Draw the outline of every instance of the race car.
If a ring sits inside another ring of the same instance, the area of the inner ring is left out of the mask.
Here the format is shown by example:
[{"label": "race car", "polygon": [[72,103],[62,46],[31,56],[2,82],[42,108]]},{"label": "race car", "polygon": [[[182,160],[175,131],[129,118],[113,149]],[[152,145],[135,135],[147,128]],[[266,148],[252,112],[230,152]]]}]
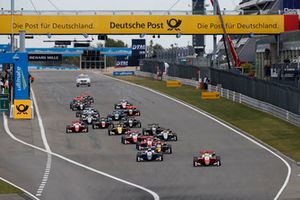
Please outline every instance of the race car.
[{"label": "race car", "polygon": [[126,109],[122,109],[123,112],[125,113],[129,116],[140,116],[141,114],[139,110],[134,106],[127,106]]},{"label": "race car", "polygon": [[137,152],[136,159],[137,162],[150,161],[163,161],[163,155],[162,153],[158,153],[156,152],[150,148],[150,149],[147,150],[142,152]]},{"label": "race car", "polygon": [[124,117],[122,120],[125,126],[132,128],[140,128],[141,126],[141,122],[138,120],[132,117]]},{"label": "race car", "polygon": [[88,86],[89,88],[91,85],[91,81],[88,75],[84,74],[80,74],[80,75],[76,77],[76,86],[78,87],[84,85]]},{"label": "race car", "polygon": [[70,109],[72,109],[74,111],[78,110],[82,110],[91,105],[89,103],[77,100],[73,100],[70,104]]},{"label": "race car", "polygon": [[153,136],[144,136],[137,130],[133,130],[132,132],[128,132],[127,134],[122,136],[121,139],[121,143],[126,144],[136,144],[136,142],[144,140],[148,138],[148,137],[152,137],[153,139]]},{"label": "race car", "polygon": [[114,121],[119,121],[123,119],[123,118],[127,116],[122,110],[114,110],[113,113],[108,115],[107,117]]},{"label": "race car", "polygon": [[66,133],[78,133],[82,132],[83,133],[87,133],[88,131],[88,127],[84,122],[77,120],[78,121],[74,121],[73,120],[72,125],[67,125],[66,129]]},{"label": "race car", "polygon": [[94,115],[94,116],[99,118],[100,116],[100,114],[98,110],[93,107],[85,107],[83,110],[79,111],[76,112],[76,117],[81,117],[83,113],[84,114],[89,114]]},{"label": "race car", "polygon": [[158,123],[151,123],[153,124],[148,124],[148,127],[147,128],[143,128],[142,131],[143,135],[156,135],[163,131],[164,129],[161,127],[160,127]]},{"label": "race car", "polygon": [[125,99],[121,99],[118,103],[114,104],[114,108],[117,109],[126,109],[128,105],[129,106],[133,106],[133,104],[128,102],[129,101]]},{"label": "race car", "polygon": [[168,129],[164,129],[164,130],[159,133],[160,134],[158,134],[154,136],[162,140],[167,141],[177,141],[178,139],[177,134],[172,131],[173,130]]},{"label": "race car", "polygon": [[103,129],[111,127],[112,129],[114,126],[114,125],[111,120],[106,117],[101,117],[100,119],[94,122],[93,121],[92,128],[95,129]]},{"label": "race car", "polygon": [[108,130],[108,135],[120,135],[127,134],[130,129],[126,127],[125,127],[123,123],[118,123],[117,125],[113,127],[109,127]]},{"label": "race car", "polygon": [[95,122],[99,120],[99,116],[98,114],[93,112],[94,111],[88,111],[84,113],[82,113],[80,118],[81,120],[82,121],[89,125],[93,124],[93,122]]},{"label": "race car", "polygon": [[149,148],[150,148],[154,150],[159,153],[160,152],[162,152],[168,154],[172,154],[172,146],[169,144],[156,138],[148,138],[146,139],[136,143],[136,149],[139,150],[145,150]]},{"label": "race car", "polygon": [[221,166],[221,160],[220,156],[216,156],[216,155],[215,151],[209,150],[202,150],[201,152],[200,150],[200,155],[198,157],[194,157],[193,160],[193,165],[194,167],[205,166]]},{"label": "race car", "polygon": [[88,101],[90,103],[94,103],[94,99],[90,94],[86,93],[83,93],[80,95],[81,99],[82,97],[84,101]]}]

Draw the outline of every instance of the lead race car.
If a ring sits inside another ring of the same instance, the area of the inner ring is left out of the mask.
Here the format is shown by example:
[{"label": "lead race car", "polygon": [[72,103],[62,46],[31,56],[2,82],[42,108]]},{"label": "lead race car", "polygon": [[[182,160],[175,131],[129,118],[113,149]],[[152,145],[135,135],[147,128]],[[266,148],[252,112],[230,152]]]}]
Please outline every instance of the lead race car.
[{"label": "lead race car", "polygon": [[132,128],[141,128],[141,122],[133,117],[126,117],[122,118],[122,120],[125,126]]},{"label": "lead race car", "polygon": [[110,119],[106,117],[102,117],[97,121],[93,122],[92,127],[94,129],[98,129],[113,128],[114,126],[114,125],[111,120],[112,119]]},{"label": "lead race car", "polygon": [[137,152],[136,159],[137,162],[150,161],[163,161],[163,154],[161,153],[159,153],[155,151],[150,148],[150,149],[147,150],[142,152]]},{"label": "lead race car", "polygon": [[141,115],[140,110],[139,110],[134,106],[127,106],[126,109],[120,109],[129,116],[140,116]]},{"label": "lead race car", "polygon": [[200,155],[196,157],[193,157],[193,165],[194,167],[205,166],[221,166],[221,160],[220,156],[217,156],[215,152],[216,151],[210,150],[201,150],[200,153]]},{"label": "lead race car", "polygon": [[126,109],[128,105],[129,106],[133,106],[133,104],[129,102],[127,102],[129,101],[125,99],[121,99],[118,103],[114,104],[114,108],[117,109]]},{"label": "lead race car", "polygon": [[78,121],[72,121],[72,124],[71,125],[67,125],[66,128],[66,133],[88,133],[88,126],[82,121],[76,120]]}]

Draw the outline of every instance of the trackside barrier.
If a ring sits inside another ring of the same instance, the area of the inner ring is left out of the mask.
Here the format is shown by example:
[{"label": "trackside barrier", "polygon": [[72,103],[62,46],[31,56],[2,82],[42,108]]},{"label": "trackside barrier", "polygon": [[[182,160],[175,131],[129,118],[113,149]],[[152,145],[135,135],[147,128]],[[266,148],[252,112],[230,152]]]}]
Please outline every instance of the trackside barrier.
[{"label": "trackside barrier", "polygon": [[[236,102],[245,104],[246,105],[256,109],[267,113],[284,120],[290,123],[300,127],[300,115],[295,114],[288,111],[284,109],[280,108],[268,103],[261,101],[258,100],[236,92],[225,89],[220,86],[214,86],[209,84],[208,87],[208,91],[213,92],[220,92],[220,96]],[[196,87],[200,83],[197,81],[188,79],[184,79],[175,77],[163,76],[163,80],[166,81],[170,79],[174,79],[179,80],[185,85],[193,86]],[[148,72],[136,71],[136,75],[138,76],[147,77],[153,77],[156,75]]]},{"label": "trackside barrier", "polygon": [[166,82],[166,86],[169,87],[181,87],[182,86],[182,82],[177,80],[167,80]]},{"label": "trackside barrier", "polygon": [[218,92],[206,92],[202,91],[201,95],[201,99],[207,100],[211,100],[220,99],[220,93]]},{"label": "trackside barrier", "polygon": [[209,85],[208,87],[208,91],[211,91],[220,92],[220,96],[225,98],[236,102],[241,103],[259,110],[267,113],[284,120],[288,122],[297,126],[300,126],[300,115],[295,114],[291,112],[268,103],[255,99],[237,92],[222,88],[221,86],[217,86]]}]

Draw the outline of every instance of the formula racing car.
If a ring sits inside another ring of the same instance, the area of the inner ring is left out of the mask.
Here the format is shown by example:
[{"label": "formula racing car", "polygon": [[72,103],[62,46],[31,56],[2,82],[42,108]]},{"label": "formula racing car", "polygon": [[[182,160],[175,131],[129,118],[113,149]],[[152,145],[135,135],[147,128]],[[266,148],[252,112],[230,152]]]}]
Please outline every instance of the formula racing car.
[{"label": "formula racing car", "polygon": [[146,139],[149,137],[153,138],[153,136],[143,136],[138,130],[134,130],[130,132],[128,132],[125,136],[124,134],[121,138],[121,143],[126,144],[136,144],[136,143]]},{"label": "formula racing car", "polygon": [[193,158],[193,165],[194,167],[203,166],[221,166],[221,160],[220,156],[216,156],[216,153],[214,151],[210,150],[202,150],[201,152],[200,150],[200,155],[196,157]]},{"label": "formula racing car", "polygon": [[78,110],[82,110],[91,105],[87,102],[85,102],[78,100],[73,100],[70,104],[70,109],[72,109],[74,111]]},{"label": "formula racing car", "polygon": [[118,121],[123,120],[121,119],[127,116],[122,110],[114,110],[113,113],[108,115],[107,117],[114,121]]},{"label": "formula racing car", "polygon": [[145,128],[142,129],[143,135],[156,135],[160,133],[164,130],[162,127],[160,127],[158,123],[151,123],[153,124],[148,124],[148,126],[149,127]]},{"label": "formula racing car", "polygon": [[84,122],[80,121],[73,121],[71,125],[67,125],[66,129],[66,133],[78,133],[82,132],[83,133],[87,133],[88,131],[88,127]]},{"label": "formula racing car", "polygon": [[122,120],[125,126],[132,128],[140,128],[141,126],[141,122],[138,120],[132,117],[124,117]]},{"label": "formula racing car", "polygon": [[108,127],[113,128],[114,126],[114,125],[111,120],[106,117],[101,117],[100,119],[94,122],[93,121],[92,128],[95,129],[101,129],[110,128]]},{"label": "formula racing car", "polygon": [[90,125],[99,120],[99,115],[96,113],[91,112],[93,111],[89,111],[87,112],[86,112],[82,114],[81,115],[80,119],[82,119],[80,120],[84,122],[89,125]]},{"label": "formula racing car", "polygon": [[164,130],[159,133],[160,134],[158,134],[154,136],[162,140],[167,141],[177,141],[178,139],[177,134],[172,131],[173,130],[168,129],[164,129]]},{"label": "formula racing car", "polygon": [[76,117],[81,117],[82,114],[87,114],[94,115],[96,117],[100,117],[100,115],[99,111],[92,107],[85,107],[84,109],[80,111],[76,111]]},{"label": "formula racing car", "polygon": [[134,106],[127,106],[126,109],[122,109],[123,112],[125,113],[129,116],[140,116],[141,114],[139,110]]},{"label": "formula racing car", "polygon": [[109,127],[108,130],[108,135],[123,135],[129,133],[127,132],[131,130],[130,129],[124,126],[124,124],[120,122],[120,124],[119,122],[116,126],[112,127]]},{"label": "formula racing car", "polygon": [[121,99],[118,103],[114,104],[114,108],[117,109],[126,109],[128,105],[129,106],[133,106],[133,104],[128,102],[126,99]]},{"label": "formula racing car", "polygon": [[136,149],[139,150],[146,150],[150,148],[154,150],[159,153],[162,152],[168,154],[172,154],[172,146],[169,144],[156,138],[148,138],[146,139],[136,143]]},{"label": "formula racing car", "polygon": [[136,159],[137,162],[148,161],[163,161],[163,155],[162,153],[158,153],[151,149],[148,149],[148,150],[141,152],[137,152]]}]

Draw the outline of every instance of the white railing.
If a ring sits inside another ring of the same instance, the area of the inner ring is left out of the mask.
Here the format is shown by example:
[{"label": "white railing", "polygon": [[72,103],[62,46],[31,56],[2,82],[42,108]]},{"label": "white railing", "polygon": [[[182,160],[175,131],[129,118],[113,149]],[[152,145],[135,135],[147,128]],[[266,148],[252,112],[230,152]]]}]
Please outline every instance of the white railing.
[{"label": "white railing", "polygon": [[[220,92],[220,94],[223,98],[247,105],[251,107],[267,113],[277,117],[297,126],[300,126],[300,115],[295,114],[286,110],[273,105],[247,96],[227,89],[225,89],[219,86],[208,85],[208,91],[215,91]],[[182,82],[183,84],[192,86],[197,87],[199,83],[196,81],[188,79],[184,79],[176,77],[164,76],[163,77],[163,81],[170,80],[178,80]],[[156,74],[151,73],[147,72],[136,71],[136,75],[140,76],[147,77],[157,78]]]},{"label": "white railing", "polygon": [[300,115],[295,114],[291,112],[268,103],[258,100],[236,92],[227,89],[221,88],[223,87],[217,86],[209,85],[208,90],[211,91],[215,91],[220,92],[220,95],[225,98],[230,100],[244,104],[252,107],[259,110],[270,114],[286,121],[295,125],[300,126]]}]

